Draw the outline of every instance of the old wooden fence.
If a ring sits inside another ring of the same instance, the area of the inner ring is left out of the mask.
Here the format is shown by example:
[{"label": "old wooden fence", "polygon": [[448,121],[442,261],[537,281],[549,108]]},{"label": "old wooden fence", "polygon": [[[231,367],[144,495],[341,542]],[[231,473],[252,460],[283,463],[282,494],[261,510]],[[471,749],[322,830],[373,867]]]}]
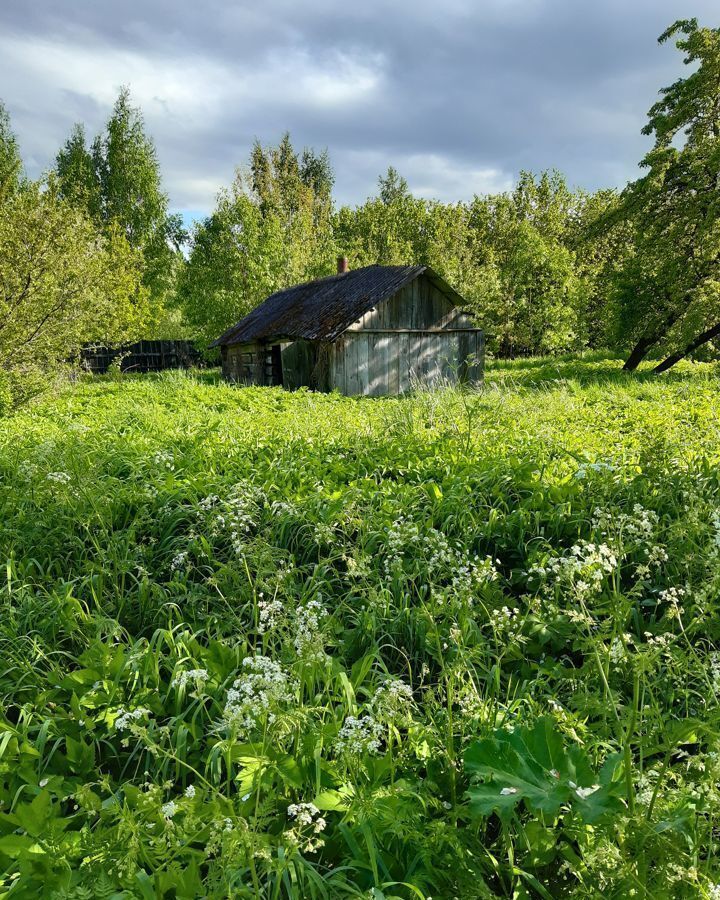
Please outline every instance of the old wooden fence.
[{"label": "old wooden fence", "polygon": [[186,368],[203,365],[203,357],[192,342],[179,340],[143,340],[136,343],[114,347],[86,346],[81,352],[81,365],[94,374],[105,374],[113,363],[119,359],[120,371],[135,373],[155,372],[176,368]]}]

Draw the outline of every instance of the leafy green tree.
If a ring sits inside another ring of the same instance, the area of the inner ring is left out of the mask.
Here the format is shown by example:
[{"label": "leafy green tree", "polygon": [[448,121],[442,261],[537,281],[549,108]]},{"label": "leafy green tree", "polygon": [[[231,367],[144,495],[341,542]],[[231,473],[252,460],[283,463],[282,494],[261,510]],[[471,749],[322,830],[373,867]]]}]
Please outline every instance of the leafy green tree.
[{"label": "leafy green tree", "polygon": [[10,118],[4,104],[0,100],[0,203],[19,187],[23,167],[16,138],[11,128]]},{"label": "leafy green tree", "polygon": [[94,224],[82,210],[61,197],[55,181],[30,183],[5,201],[0,218],[0,378],[6,391],[9,386],[15,403],[21,402],[47,384],[49,378],[88,341],[114,341],[121,337],[139,335],[145,322],[147,307],[141,281],[141,259],[117,228],[110,228],[104,237],[99,238]]},{"label": "leafy green tree", "polygon": [[140,110],[132,105],[128,89],[123,87],[116,101],[104,133],[96,137],[92,144],[91,154],[94,169],[100,188],[100,216],[104,223],[115,222],[122,227],[131,246],[144,248],[158,229],[164,228],[167,212],[167,197],[162,190],[159,166],[153,141],[145,134],[143,117]]},{"label": "leafy green tree", "polygon": [[301,157],[294,151],[289,135],[285,134],[277,147],[266,148],[256,142],[253,148],[247,173],[239,172],[230,190],[221,194],[214,213],[196,228],[192,236],[191,253],[179,279],[178,301],[190,326],[201,339],[209,343],[273,291],[303,281],[329,274],[334,270],[335,246],[333,233],[332,172],[327,154],[306,149]]},{"label": "leafy green tree", "polygon": [[393,167],[389,166],[385,175],[379,177],[378,181],[379,185],[379,198],[383,204],[389,205],[395,202],[405,200],[411,196],[407,180]]},{"label": "leafy green tree", "polygon": [[254,202],[239,175],[230,190],[221,194],[214,212],[194,229],[191,239],[191,254],[179,277],[178,300],[193,333],[208,344],[260,302],[280,284],[282,267],[281,256],[282,234],[276,219],[264,217],[259,204]]},{"label": "leafy green tree", "polygon": [[334,178],[327,152],[318,154],[308,147],[298,156],[287,132],[276,147],[264,147],[257,141],[253,146],[247,171],[239,171],[230,190],[220,194],[214,214],[196,227],[192,236],[190,256],[179,280],[178,302],[190,325],[202,340],[209,342],[273,291],[301,281],[326,275],[333,271],[335,252],[333,229],[332,187]]},{"label": "leafy green tree", "polygon": [[248,188],[264,219],[282,231],[285,249],[285,280],[287,284],[328,273],[333,251],[332,218],[333,212],[332,191],[334,177],[327,152],[318,153],[306,147],[301,156],[294,149],[289,134],[285,133],[277,146],[265,148],[256,140],[251,153]]},{"label": "leafy green tree", "polygon": [[177,273],[182,264],[181,246],[186,237],[179,217],[168,214],[168,199],[162,188],[160,169],[155,146],[146,133],[141,111],[132,104],[128,88],[122,88],[105,129],[88,148],[83,125],[77,125],[56,158],[56,169],[61,193],[66,199],[84,209],[107,235],[111,229],[121,229],[130,247],[143,255],[143,283],[149,295],[155,322],[162,318],[174,292]]},{"label": "leafy green tree", "polygon": [[618,194],[611,188],[591,193],[575,191],[573,208],[570,215],[570,223],[563,242],[574,253],[576,272],[580,284],[578,309],[578,330],[582,345],[592,348],[622,348],[622,329],[618,325],[618,314],[615,290],[617,275],[633,251],[632,228],[617,219],[612,227],[606,227],[618,204]]},{"label": "leafy green tree", "polygon": [[55,170],[57,174],[57,182],[61,195],[75,205],[86,208],[91,217],[99,222],[102,221],[102,205],[99,180],[92,155],[88,149],[84,126],[79,123],[74,126],[70,136],[56,156]]},{"label": "leafy green tree", "polygon": [[474,305],[478,319],[489,332],[489,344],[500,355],[534,354],[572,349],[582,344],[580,311],[583,301],[583,281],[578,275],[575,255],[568,245],[572,221],[575,214],[576,200],[558,173],[546,173],[538,178],[529,173],[522,173],[513,193],[475,198],[470,206],[469,237],[474,251],[477,288]]},{"label": "leafy green tree", "polygon": [[662,90],[662,98],[652,107],[643,133],[654,136],[654,146],[642,162],[648,173],[625,190],[620,214],[634,226],[636,252],[620,276],[620,307],[626,330],[626,341],[633,344],[624,368],[634,370],[651,350],[691,347],[698,332],[710,331],[720,315],[716,302],[720,251],[720,29],[700,28],[696,19],[676,21],[660,38],[661,43],[680,35],[675,45],[685,53],[685,63],[695,67],[691,74]]}]

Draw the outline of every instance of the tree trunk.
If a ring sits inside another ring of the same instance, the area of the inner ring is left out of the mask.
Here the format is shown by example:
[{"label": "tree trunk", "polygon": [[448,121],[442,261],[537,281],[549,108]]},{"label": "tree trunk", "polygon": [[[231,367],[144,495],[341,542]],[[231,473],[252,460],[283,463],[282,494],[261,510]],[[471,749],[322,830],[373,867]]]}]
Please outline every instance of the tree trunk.
[{"label": "tree trunk", "polygon": [[688,344],[684,350],[672,354],[659,364],[653,370],[653,374],[659,374],[669,369],[682,359],[707,342],[720,335],[720,324],[719,322],[699,335]]},{"label": "tree trunk", "polygon": [[640,363],[654,344],[659,340],[659,337],[652,337],[650,338],[644,338],[638,341],[625,362],[623,368],[624,371],[635,371]]},{"label": "tree trunk", "polygon": [[659,342],[680,317],[685,310],[682,309],[673,311],[667,315],[664,321],[658,325],[655,331],[651,336],[641,338],[634,347],[627,359],[623,367],[623,371],[635,371],[652,347]]}]

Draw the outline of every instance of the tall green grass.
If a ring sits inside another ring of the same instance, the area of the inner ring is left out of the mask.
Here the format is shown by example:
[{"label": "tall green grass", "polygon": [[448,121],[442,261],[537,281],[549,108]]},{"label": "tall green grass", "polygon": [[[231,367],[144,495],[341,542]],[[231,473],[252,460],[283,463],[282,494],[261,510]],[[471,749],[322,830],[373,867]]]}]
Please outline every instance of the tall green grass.
[{"label": "tall green grass", "polygon": [[179,374],[86,381],[0,424],[0,650],[0,890],[3,896],[186,898],[718,897],[720,630],[720,408],[718,368],[688,365],[668,378],[622,375],[618,361],[596,356],[493,364],[482,391],[444,391],[373,400],[224,385],[214,377]]}]

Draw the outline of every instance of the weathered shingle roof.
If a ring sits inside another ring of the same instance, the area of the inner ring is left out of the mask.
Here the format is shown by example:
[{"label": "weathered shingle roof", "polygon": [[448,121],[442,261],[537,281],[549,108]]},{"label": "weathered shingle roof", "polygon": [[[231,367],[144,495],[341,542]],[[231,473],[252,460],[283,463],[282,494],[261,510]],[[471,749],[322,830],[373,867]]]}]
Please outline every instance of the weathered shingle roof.
[{"label": "weathered shingle roof", "polygon": [[423,273],[458,306],[462,304],[462,298],[439,276],[428,266],[385,266],[373,265],[309,282],[276,292],[218,338],[211,346],[217,346],[282,338],[332,341],[338,337],[354,322],[379,303],[395,294],[400,289]]}]

